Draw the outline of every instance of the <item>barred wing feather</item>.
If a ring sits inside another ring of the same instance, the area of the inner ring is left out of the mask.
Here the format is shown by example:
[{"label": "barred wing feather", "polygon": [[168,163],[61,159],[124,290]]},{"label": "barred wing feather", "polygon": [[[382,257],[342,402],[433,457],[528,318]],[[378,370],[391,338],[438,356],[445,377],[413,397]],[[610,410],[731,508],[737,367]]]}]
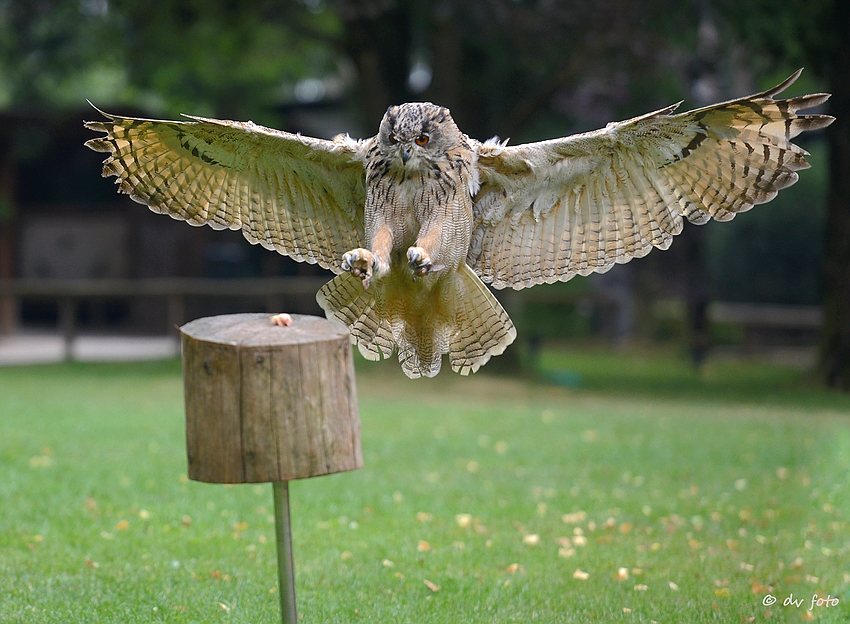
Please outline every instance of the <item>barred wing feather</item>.
[{"label": "barred wing feather", "polygon": [[694,223],[731,220],[737,213],[771,200],[779,191],[797,181],[797,170],[807,168],[806,151],[790,141],[801,132],[827,127],[834,119],[825,115],[796,115],[798,111],[823,104],[829,96],[822,93],[781,100],[772,99],[799,77],[800,70],[777,87],[755,95],[674,115],[676,105],[592,132],[537,143],[508,147],[495,143],[480,144],[478,165],[481,187],[475,198],[475,223],[467,262],[483,280],[500,289],[509,286],[517,289],[607,270],[615,264],[646,255],[654,246],[665,250],[683,227],[683,217]]},{"label": "barred wing feather", "polygon": [[315,139],[262,127],[253,123],[197,118],[180,122],[128,118],[102,113],[107,120],[85,123],[87,128],[106,134],[85,143],[92,150],[109,153],[103,167],[103,177],[115,175],[121,191],[153,210],[197,226],[207,224],[216,229],[240,229],[248,240],[303,262],[317,263],[338,273],[342,253],[364,244],[363,209],[365,198],[364,141]]}]

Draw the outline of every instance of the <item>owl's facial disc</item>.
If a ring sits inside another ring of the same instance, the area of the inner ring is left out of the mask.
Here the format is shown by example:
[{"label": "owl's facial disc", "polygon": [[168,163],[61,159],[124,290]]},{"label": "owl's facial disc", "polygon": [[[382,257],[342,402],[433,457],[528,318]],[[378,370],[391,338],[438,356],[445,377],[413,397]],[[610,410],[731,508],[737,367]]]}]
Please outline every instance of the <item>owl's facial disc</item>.
[{"label": "owl's facial disc", "polygon": [[447,109],[428,103],[408,103],[398,106],[390,107],[382,120],[379,138],[385,154],[399,158],[402,166],[415,168],[428,165],[430,161],[446,151],[451,146],[445,144],[444,128],[455,126]]}]

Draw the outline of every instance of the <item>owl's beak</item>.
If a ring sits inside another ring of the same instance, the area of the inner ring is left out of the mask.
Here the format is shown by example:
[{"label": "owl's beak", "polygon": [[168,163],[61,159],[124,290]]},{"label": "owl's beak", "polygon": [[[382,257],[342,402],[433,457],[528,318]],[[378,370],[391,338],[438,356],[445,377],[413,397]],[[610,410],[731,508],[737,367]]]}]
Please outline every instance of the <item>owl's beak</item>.
[{"label": "owl's beak", "polygon": [[411,155],[411,151],[409,147],[406,147],[402,148],[402,160],[405,165],[408,161]]}]

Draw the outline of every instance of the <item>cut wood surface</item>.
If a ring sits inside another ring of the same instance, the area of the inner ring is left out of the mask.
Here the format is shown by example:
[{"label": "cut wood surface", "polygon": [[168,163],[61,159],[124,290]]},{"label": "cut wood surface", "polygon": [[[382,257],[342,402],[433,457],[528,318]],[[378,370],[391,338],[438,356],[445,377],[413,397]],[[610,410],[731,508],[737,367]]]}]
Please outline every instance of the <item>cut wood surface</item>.
[{"label": "cut wood surface", "polygon": [[292,315],[293,321],[287,328],[274,325],[269,314],[240,314],[201,318],[181,327],[182,336],[188,470],[190,479],[216,483],[284,481],[362,468],[360,426],[349,332],[340,324],[314,316]]}]

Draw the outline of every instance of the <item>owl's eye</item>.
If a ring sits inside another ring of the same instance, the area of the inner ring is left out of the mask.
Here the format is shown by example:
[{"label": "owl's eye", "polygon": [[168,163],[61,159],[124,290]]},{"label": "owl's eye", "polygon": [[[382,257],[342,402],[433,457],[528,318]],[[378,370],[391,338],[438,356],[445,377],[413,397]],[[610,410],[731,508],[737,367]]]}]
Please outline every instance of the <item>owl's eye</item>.
[{"label": "owl's eye", "polygon": [[394,133],[390,133],[388,137],[390,143],[394,145],[398,143],[398,139]]},{"label": "owl's eye", "polygon": [[415,143],[420,146],[424,146],[427,145],[430,139],[428,135],[422,134],[415,138]]}]

